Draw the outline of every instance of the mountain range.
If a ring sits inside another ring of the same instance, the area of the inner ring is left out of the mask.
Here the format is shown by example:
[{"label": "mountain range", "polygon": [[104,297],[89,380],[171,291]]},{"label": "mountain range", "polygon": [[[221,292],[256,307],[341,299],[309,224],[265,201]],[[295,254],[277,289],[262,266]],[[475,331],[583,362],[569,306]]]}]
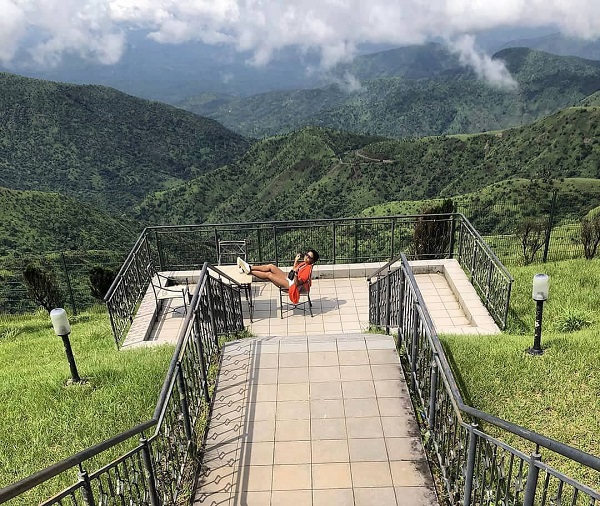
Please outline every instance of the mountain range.
[{"label": "mountain range", "polygon": [[228,96],[211,93],[190,98],[178,105],[195,113],[212,118],[243,135],[258,138],[290,132],[305,125],[321,126],[354,132],[400,137],[470,133],[502,129],[529,123],[566,107],[575,105],[600,88],[600,62],[576,57],[564,57],[525,48],[508,48],[495,54],[494,59],[503,61],[518,86],[508,89],[479,79],[473,70],[462,66],[458,57],[439,44],[431,44],[395,49],[358,58],[353,63],[338,67],[335,72],[340,76],[351,75],[361,84],[350,90],[337,85],[305,90],[278,91],[246,97]]},{"label": "mountain range", "polygon": [[[578,178],[578,193],[590,198],[565,202],[580,214],[598,205],[594,192],[586,193],[586,181],[600,178],[600,135],[599,63],[570,57],[557,57],[531,50],[507,49],[500,54],[520,83],[521,102],[504,101],[503,95],[483,84],[450,59],[446,60],[440,47],[434,44],[407,52],[387,52],[354,63],[358,75],[379,76],[367,81],[383,103],[412,133],[407,139],[311,125],[256,141],[231,131],[217,122],[171,106],[134,97],[107,87],[70,85],[0,73],[0,188],[0,208],[6,219],[0,222],[0,254],[41,249],[82,249],[111,248],[131,242],[143,225],[355,216],[394,202],[458,196],[506,182],[508,189],[516,180]],[[308,90],[307,112],[315,101],[310,93],[346,101],[349,94],[337,88]],[[277,123],[300,118],[275,103],[269,112]],[[355,124],[370,124],[368,132],[377,132],[386,119],[372,112]],[[519,126],[500,130],[502,116],[517,118]],[[467,134],[471,125],[479,131],[488,129],[492,117],[499,129],[486,133]],[[352,110],[347,106],[327,109],[330,117]],[[440,131],[458,131],[456,135],[430,135]],[[412,95],[393,95],[404,86]],[[523,199],[523,191],[514,191],[515,202]],[[403,77],[388,77],[405,69]],[[477,108],[469,109],[468,104],[478,102]]]}]

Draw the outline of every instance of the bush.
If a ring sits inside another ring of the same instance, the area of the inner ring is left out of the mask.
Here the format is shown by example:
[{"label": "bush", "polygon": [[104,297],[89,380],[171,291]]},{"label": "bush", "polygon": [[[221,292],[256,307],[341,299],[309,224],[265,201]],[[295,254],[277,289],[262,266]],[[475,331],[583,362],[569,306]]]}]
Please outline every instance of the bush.
[{"label": "bush", "polygon": [[[413,236],[414,242],[414,251],[416,259],[428,259],[443,258],[447,255],[449,248],[451,221],[445,216],[433,216],[429,217],[425,216],[419,218],[415,224]],[[455,207],[452,199],[448,199],[439,205],[423,209],[421,214],[432,215],[448,214],[455,212]]]},{"label": "bush", "polygon": [[28,295],[40,306],[49,312],[53,309],[58,307],[62,307],[62,300],[56,278],[52,272],[43,270],[41,267],[29,264],[26,268],[23,273],[24,278],[27,286]]},{"label": "bush", "polygon": [[521,239],[523,258],[524,264],[528,265],[532,263],[537,253],[545,243],[547,230],[546,223],[542,221],[534,219],[527,219],[521,223],[518,229],[518,232]]},{"label": "bush", "polygon": [[91,294],[95,299],[103,300],[114,280],[117,274],[111,269],[107,269],[100,266],[95,266],[90,271],[89,279]]},{"label": "bush", "polygon": [[596,213],[595,215],[584,217],[581,223],[581,239],[584,249],[584,254],[586,259],[593,259],[596,253],[598,245],[600,242],[600,213]]}]

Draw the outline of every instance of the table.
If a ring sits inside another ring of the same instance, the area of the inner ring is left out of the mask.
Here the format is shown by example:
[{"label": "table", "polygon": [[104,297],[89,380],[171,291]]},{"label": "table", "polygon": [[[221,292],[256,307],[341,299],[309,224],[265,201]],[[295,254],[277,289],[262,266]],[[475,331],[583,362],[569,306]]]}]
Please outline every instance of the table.
[{"label": "table", "polygon": [[218,270],[232,279],[237,282],[244,291],[246,299],[248,304],[250,317],[250,321],[253,322],[253,305],[251,284],[253,279],[252,275],[240,272],[238,265],[220,265],[218,266],[214,266],[214,269]]}]

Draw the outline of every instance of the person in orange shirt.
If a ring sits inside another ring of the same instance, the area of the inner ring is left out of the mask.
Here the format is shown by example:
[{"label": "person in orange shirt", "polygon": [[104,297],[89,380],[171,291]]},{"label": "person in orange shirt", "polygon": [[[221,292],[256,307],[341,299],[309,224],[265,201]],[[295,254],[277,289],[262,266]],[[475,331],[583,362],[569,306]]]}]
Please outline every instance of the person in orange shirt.
[{"label": "person in orange shirt", "polygon": [[279,287],[284,289],[289,290],[292,302],[300,292],[310,290],[312,270],[314,263],[318,261],[319,255],[317,251],[309,248],[303,257],[300,253],[296,256],[292,272],[294,272],[293,277],[290,276],[277,266],[273,264],[251,266],[246,262],[242,258],[238,257],[237,262],[238,267],[244,272],[262,280],[267,280]]}]

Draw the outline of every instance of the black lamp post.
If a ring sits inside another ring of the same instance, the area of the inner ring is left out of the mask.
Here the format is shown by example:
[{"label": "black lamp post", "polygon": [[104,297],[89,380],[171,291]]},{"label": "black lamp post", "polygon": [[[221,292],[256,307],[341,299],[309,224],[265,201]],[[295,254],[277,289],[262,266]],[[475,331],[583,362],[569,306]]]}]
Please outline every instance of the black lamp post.
[{"label": "black lamp post", "polygon": [[77,370],[69,339],[69,335],[71,331],[70,325],[65,310],[61,308],[55,308],[50,313],[50,317],[56,334],[62,338],[67,358],[70,368],[73,383],[77,383],[81,381]]},{"label": "black lamp post", "polygon": [[544,301],[548,299],[549,289],[549,276],[545,274],[536,274],[533,279],[532,299],[536,301],[536,317],[534,331],[534,341],[533,346],[527,350],[530,355],[541,355],[543,352],[541,345],[542,317]]}]

